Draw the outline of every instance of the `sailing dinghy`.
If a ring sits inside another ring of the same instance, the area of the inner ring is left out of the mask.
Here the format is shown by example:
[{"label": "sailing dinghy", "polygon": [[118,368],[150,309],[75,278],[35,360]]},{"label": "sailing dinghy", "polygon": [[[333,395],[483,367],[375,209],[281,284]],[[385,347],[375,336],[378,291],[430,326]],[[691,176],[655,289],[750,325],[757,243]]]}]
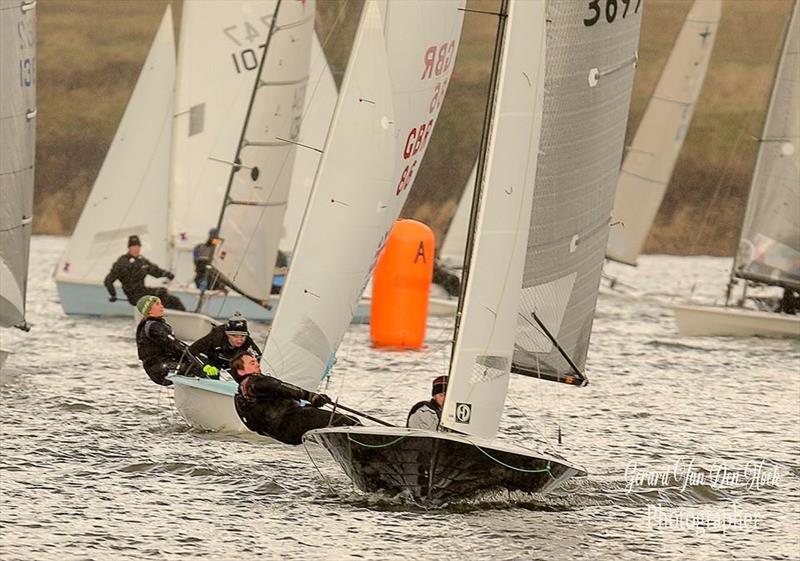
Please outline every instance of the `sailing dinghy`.
[{"label": "sailing dinghy", "polygon": [[737,278],[745,282],[740,305],[720,306],[681,305],[673,307],[679,334],[689,336],[755,336],[800,338],[800,315],[755,310],[743,307],[748,283],[779,287],[800,292],[800,40],[797,26],[799,2],[795,2],[787,30],[761,139],[740,239],[739,249],[735,257],[731,274],[731,287]]},{"label": "sailing dinghy", "polygon": [[[26,298],[33,206],[36,117],[36,2],[32,0],[1,0],[0,5],[0,100],[0,153],[0,220],[0,327],[17,327],[27,331],[26,314]],[[0,349],[0,369],[11,351]]]},{"label": "sailing dinghy", "polygon": [[630,265],[636,264],[663,198],[691,123],[692,117],[702,88],[714,45],[721,16],[721,0],[695,0],[679,34],[623,162],[619,177],[612,215],[615,226],[611,228],[606,254],[608,259]]},{"label": "sailing dinghy", "polygon": [[506,0],[502,3],[492,80],[466,251],[467,258],[447,389],[439,431],[362,427],[328,428],[307,432],[307,439],[322,444],[361,490],[410,494],[417,502],[439,501],[497,487],[543,493],[586,471],[551,452],[540,452],[496,440],[506,394],[510,372],[577,385],[586,385],[583,368],[591,329],[628,112],[641,16],[632,3],[628,15],[602,20],[578,2],[533,2]]},{"label": "sailing dinghy", "polygon": [[[341,90],[294,252],[293,258],[262,359],[262,369],[287,382],[314,391],[335,363],[335,354],[356,311],[364,289],[392,227],[408,195],[429,144],[449,82],[461,32],[463,0],[449,0],[432,3],[422,0],[366,1]],[[221,431],[238,421],[232,397],[236,390],[236,383],[173,376],[176,408],[189,424],[202,429]]]}]

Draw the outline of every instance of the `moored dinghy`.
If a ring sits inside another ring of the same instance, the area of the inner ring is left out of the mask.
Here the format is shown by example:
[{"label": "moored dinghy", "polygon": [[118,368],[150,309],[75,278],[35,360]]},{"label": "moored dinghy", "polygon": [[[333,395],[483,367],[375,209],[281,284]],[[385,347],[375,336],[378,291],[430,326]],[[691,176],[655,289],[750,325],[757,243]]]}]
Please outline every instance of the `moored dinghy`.
[{"label": "moored dinghy", "polygon": [[[408,493],[418,501],[433,501],[498,487],[540,492],[549,492],[569,478],[586,472],[553,453],[544,453],[495,441],[511,371],[528,375],[533,359],[538,377],[583,385],[587,381],[581,372],[590,333],[628,109],[641,15],[636,10],[612,23],[587,20],[581,3],[559,2],[544,2],[504,1],[498,43],[502,47],[501,68],[493,83],[494,100],[486,123],[466,253],[467,261],[441,427],[452,432],[354,427],[318,429],[306,436],[324,445],[361,489]],[[545,26],[547,30],[547,77],[543,80]]]},{"label": "moored dinghy", "polygon": [[[263,356],[263,369],[281,379],[313,392],[335,362],[335,354],[356,311],[362,293],[391,228],[406,199],[424,155],[444,97],[460,35],[463,1],[455,0],[433,3],[417,0],[380,2],[366,1],[345,77],[290,267]],[[180,411],[189,423],[200,427],[188,412],[202,410],[202,403],[218,403],[224,388],[204,380],[191,380],[174,376],[176,403],[188,403],[192,407]],[[233,400],[227,395],[227,410],[233,411]]]},{"label": "moored dinghy", "polygon": [[[746,302],[747,283],[753,283],[781,287],[786,291],[800,292],[800,70],[800,39],[797,27],[799,2],[795,2],[786,33],[762,136],[743,225],[738,252],[735,256],[727,298],[736,278],[743,280],[745,293],[739,301]],[[688,304],[673,307],[679,334],[690,336],[756,336],[800,338],[800,315],[756,310],[739,306],[703,306]]]}]

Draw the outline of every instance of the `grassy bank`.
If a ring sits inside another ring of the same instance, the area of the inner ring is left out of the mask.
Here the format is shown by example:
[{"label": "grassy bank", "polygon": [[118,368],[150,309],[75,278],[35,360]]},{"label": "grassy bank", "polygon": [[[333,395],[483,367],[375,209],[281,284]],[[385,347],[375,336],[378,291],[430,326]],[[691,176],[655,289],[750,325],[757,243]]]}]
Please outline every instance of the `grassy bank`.
[{"label": "grassy bank", "polygon": [[[39,110],[34,231],[40,233],[69,234],[75,224],[116,129],[167,2],[163,0],[50,0],[39,3],[38,98]],[[791,5],[790,0],[725,0],[723,18],[705,86],[676,171],[645,250],[653,252],[731,255],[735,244],[758,145],[751,137],[759,136],[782,38]],[[462,42],[450,89],[430,149],[403,214],[429,223],[439,235],[447,226],[477,152],[496,19],[491,16],[467,13]],[[628,131],[632,136],[690,5],[690,0],[646,0],[637,75]],[[362,2],[318,0],[317,26],[337,81],[342,76]],[[496,9],[497,0],[471,0],[472,9]],[[180,18],[180,2],[173,4],[177,23]]]}]

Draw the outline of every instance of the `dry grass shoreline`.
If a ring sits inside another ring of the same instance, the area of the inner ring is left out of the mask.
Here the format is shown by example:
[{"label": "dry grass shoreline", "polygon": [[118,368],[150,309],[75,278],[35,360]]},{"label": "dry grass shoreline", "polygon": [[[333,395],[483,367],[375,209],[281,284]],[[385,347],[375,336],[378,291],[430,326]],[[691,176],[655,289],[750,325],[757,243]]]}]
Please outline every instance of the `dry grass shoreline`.
[{"label": "dry grass shoreline", "polygon": [[[117,127],[167,2],[163,0],[51,0],[39,3],[38,52],[38,133],[34,232],[68,235],[73,229]],[[760,135],[780,45],[791,7],[791,0],[724,0],[723,17],[705,85],[672,181],[644,251],[653,253],[733,255],[758,147],[754,138]],[[427,222],[439,234],[446,229],[477,151],[495,23],[493,16],[466,14],[463,40],[450,89],[427,157],[402,215]],[[646,0],[637,74],[627,135],[632,136],[691,3],[687,0]],[[343,72],[362,0],[341,3],[333,0],[318,0],[317,28],[321,37],[330,37],[325,49],[337,80]],[[497,0],[474,0],[470,7],[487,10],[496,7]],[[176,22],[180,21],[180,2],[172,4]]]}]

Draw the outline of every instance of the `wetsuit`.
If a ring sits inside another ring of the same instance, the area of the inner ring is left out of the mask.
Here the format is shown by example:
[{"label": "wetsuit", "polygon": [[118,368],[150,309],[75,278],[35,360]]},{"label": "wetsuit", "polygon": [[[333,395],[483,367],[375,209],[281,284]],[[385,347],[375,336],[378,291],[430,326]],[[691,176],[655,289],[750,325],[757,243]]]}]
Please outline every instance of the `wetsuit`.
[{"label": "wetsuit", "polygon": [[419,402],[412,407],[409,413],[406,424],[407,428],[416,428],[436,431],[441,417],[442,410],[438,403],[433,398],[432,400]]},{"label": "wetsuit", "polygon": [[213,257],[216,247],[212,239],[197,245],[193,249],[193,257],[195,268],[195,276],[194,281],[197,288],[204,290],[221,290],[225,288],[225,284],[221,279],[219,275],[215,274],[215,270],[212,266]]},{"label": "wetsuit", "polygon": [[170,325],[162,318],[147,317],[141,320],[136,330],[136,338],[138,355],[147,374],[155,383],[165,386],[171,385],[170,381],[165,378],[170,373],[183,369],[182,360],[186,346],[176,338]]},{"label": "wetsuit", "polygon": [[787,314],[796,314],[800,313],[800,292],[790,288],[784,288],[784,292],[781,301],[780,300],[778,311]]},{"label": "wetsuit", "polygon": [[140,255],[136,256],[127,253],[117,258],[110,271],[104,280],[104,284],[112,299],[116,300],[116,290],[113,283],[117,280],[121,282],[123,290],[130,304],[134,307],[140,297],[146,295],[154,295],[160,298],[166,308],[181,310],[186,310],[179,298],[168,293],[166,289],[146,287],[144,282],[147,275],[159,278],[174,278],[174,274],[164,270]]},{"label": "wetsuit", "polygon": [[249,335],[246,339],[241,347],[233,347],[229,342],[225,330],[225,325],[221,325],[213,328],[208,334],[194,342],[189,349],[192,354],[200,359],[206,364],[212,365],[217,368],[226,370],[230,368],[230,361],[238,354],[242,352],[248,352],[254,356],[257,360],[260,360],[262,352]]},{"label": "wetsuit", "polygon": [[301,405],[298,401],[311,399],[311,393],[273,377],[259,374],[253,374],[240,378],[239,388],[234,398],[237,413],[247,428],[254,432],[270,437],[287,444],[297,445],[302,443],[302,435],[309,430],[331,426],[349,426],[361,424],[356,420],[346,416],[319,409],[309,405]]}]

